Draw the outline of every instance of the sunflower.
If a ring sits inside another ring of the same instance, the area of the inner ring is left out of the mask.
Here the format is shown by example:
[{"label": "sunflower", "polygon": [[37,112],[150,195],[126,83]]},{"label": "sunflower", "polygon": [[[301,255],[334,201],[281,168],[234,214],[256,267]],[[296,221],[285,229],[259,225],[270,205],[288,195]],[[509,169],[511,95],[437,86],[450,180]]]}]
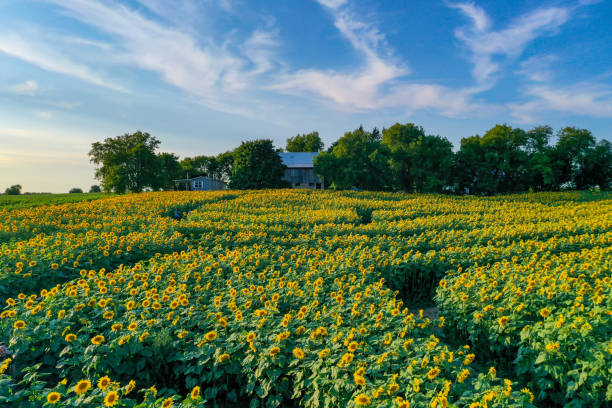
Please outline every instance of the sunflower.
[{"label": "sunflower", "polygon": [[368,396],[363,394],[359,394],[355,399],[355,403],[359,406],[364,406],[369,405],[371,401],[369,397]]},{"label": "sunflower", "polygon": [[169,408],[173,406],[174,402],[172,398],[168,398],[164,400],[162,404],[162,408]]},{"label": "sunflower", "polygon": [[130,381],[127,386],[125,390],[124,396],[125,395],[127,395],[132,392],[135,387],[136,384],[134,380],[130,380]]},{"label": "sunflower", "polygon": [[95,335],[91,340],[92,344],[96,345],[100,345],[105,340],[104,336],[100,335]]},{"label": "sunflower", "polygon": [[280,353],[280,348],[278,347],[272,347],[269,352],[270,356],[274,357],[276,355]]},{"label": "sunflower", "polygon": [[256,338],[256,334],[254,332],[250,332],[248,333],[246,338],[247,342],[252,342]]},{"label": "sunflower", "polygon": [[102,389],[103,390],[109,387],[111,382],[109,377],[107,376],[103,376],[105,377],[100,378],[98,382],[98,388]]},{"label": "sunflower", "polygon": [[211,331],[207,333],[206,332],[205,339],[209,341],[214,341],[217,337],[217,332],[215,331]]},{"label": "sunflower", "polygon": [[431,380],[435,378],[440,372],[440,369],[437,367],[433,367],[435,368],[430,369],[427,374],[427,378]]},{"label": "sunflower", "polygon": [[226,353],[222,353],[218,358],[219,363],[222,363],[229,360],[230,359],[230,355]]},{"label": "sunflower", "polygon": [[82,395],[86,393],[89,389],[91,387],[91,383],[90,380],[80,380],[73,388],[74,392],[78,395]]},{"label": "sunflower", "polygon": [[119,399],[118,393],[115,391],[111,391],[105,396],[104,401],[106,407],[111,407],[117,404],[117,403]]},{"label": "sunflower", "polygon": [[200,395],[200,391],[201,391],[199,386],[195,386],[192,390],[190,395],[192,399],[197,399]]},{"label": "sunflower", "polygon": [[356,351],[358,347],[358,343],[354,341],[353,341],[349,343],[348,348],[349,351],[352,352]]},{"label": "sunflower", "polygon": [[13,328],[17,330],[18,329],[22,329],[26,327],[26,323],[22,320],[18,320],[14,322],[13,327]]},{"label": "sunflower", "polygon": [[50,392],[47,396],[47,403],[51,404],[55,404],[59,402],[61,395],[57,392]]},{"label": "sunflower", "polygon": [[293,355],[298,359],[303,359],[305,356],[305,354],[302,348],[297,347],[293,349]]}]

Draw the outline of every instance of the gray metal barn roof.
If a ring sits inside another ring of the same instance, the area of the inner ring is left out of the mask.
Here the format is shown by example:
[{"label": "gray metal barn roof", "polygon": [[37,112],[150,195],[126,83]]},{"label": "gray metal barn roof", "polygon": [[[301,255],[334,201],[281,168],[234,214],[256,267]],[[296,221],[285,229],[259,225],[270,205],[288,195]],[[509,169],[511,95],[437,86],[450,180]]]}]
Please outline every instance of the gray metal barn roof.
[{"label": "gray metal barn roof", "polygon": [[318,155],[318,152],[281,152],[280,155],[283,162],[288,168],[313,168],[313,161],[314,157]]}]

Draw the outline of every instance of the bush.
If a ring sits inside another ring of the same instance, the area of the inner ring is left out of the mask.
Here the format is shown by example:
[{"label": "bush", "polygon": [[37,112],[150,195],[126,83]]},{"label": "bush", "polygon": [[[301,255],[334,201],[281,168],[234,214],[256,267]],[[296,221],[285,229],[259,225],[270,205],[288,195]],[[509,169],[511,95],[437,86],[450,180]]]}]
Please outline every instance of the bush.
[{"label": "bush", "polygon": [[22,185],[12,185],[12,186],[6,189],[5,192],[6,195],[17,195],[21,194]]},{"label": "bush", "polygon": [[69,193],[83,193],[83,190],[80,188],[76,187],[69,189]]}]

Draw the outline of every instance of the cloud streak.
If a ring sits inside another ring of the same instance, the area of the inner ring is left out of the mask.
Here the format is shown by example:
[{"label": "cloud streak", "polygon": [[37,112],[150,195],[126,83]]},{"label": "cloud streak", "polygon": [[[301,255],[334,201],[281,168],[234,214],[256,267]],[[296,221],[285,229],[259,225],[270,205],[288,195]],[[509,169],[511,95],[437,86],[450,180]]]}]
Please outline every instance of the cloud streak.
[{"label": "cloud streak", "polygon": [[0,35],[0,51],[13,57],[20,59],[45,70],[65,75],[72,76],[93,84],[118,91],[125,92],[124,88],[106,79],[101,75],[95,72],[85,65],[73,61],[33,38],[28,38],[16,33],[5,33]]},{"label": "cloud streak", "polygon": [[356,112],[381,109],[402,109],[409,112],[421,109],[429,109],[439,111],[446,115],[455,116],[474,109],[475,103],[470,99],[480,89],[470,88],[455,90],[433,83],[415,83],[407,80],[410,71],[406,63],[398,62],[384,35],[376,26],[364,22],[352,13],[348,1],[318,0],[331,14],[334,19],[334,25],[341,35],[361,57],[362,65],[356,70],[348,72],[341,72],[334,70],[304,69],[283,75],[271,89],[293,95],[313,95],[331,103],[336,108],[351,112]]},{"label": "cloud streak", "polygon": [[562,7],[549,7],[537,9],[517,17],[509,23],[507,27],[496,30],[491,28],[491,22],[485,11],[481,8],[472,3],[457,3],[449,6],[459,10],[471,20],[471,26],[459,28],[455,31],[455,35],[465,46],[469,52],[473,66],[472,75],[477,82],[482,83],[489,81],[493,75],[499,71],[505,60],[511,60],[519,57],[530,42],[543,35],[551,34],[555,32],[571,18],[571,9]]},{"label": "cloud streak", "polygon": [[[0,32],[0,51],[49,71],[71,76],[112,90],[123,91],[127,89],[103,73],[135,68],[156,73],[166,83],[181,90],[200,104],[216,110],[253,118],[271,117],[279,108],[279,101],[289,97],[321,103],[340,112],[370,112],[384,110],[407,113],[419,110],[431,110],[450,117],[477,116],[500,108],[509,109],[517,116],[526,115],[528,109],[542,110],[547,102],[553,111],[563,108],[548,88],[534,88],[525,94],[526,102],[509,105],[486,103],[478,99],[478,95],[493,88],[498,74],[505,64],[519,58],[529,44],[541,36],[554,34],[572,17],[572,9],[568,7],[543,7],[517,16],[504,27],[497,27],[484,9],[471,2],[447,4],[469,19],[468,25],[458,28],[454,34],[468,52],[472,66],[472,84],[452,87],[434,81],[415,78],[406,61],[397,56],[384,34],[371,19],[366,22],[348,0],[316,0],[324,11],[332,17],[334,27],[357,57],[358,62],[349,69],[292,68],[279,54],[284,44],[282,36],[273,19],[262,19],[266,23],[246,30],[231,30],[221,35],[205,25],[197,31],[191,23],[212,18],[212,9],[231,14],[236,7],[231,0],[218,5],[211,1],[138,1],[138,5],[129,7],[115,0],[43,0],[53,5],[64,15],[88,26],[92,37],[56,36],[44,42],[38,32]],[[544,55],[523,61],[516,72],[533,82],[546,82],[553,77],[549,68],[557,57]],[[24,94],[37,92],[37,82],[21,84],[12,91]],[[591,104],[605,104],[607,96],[591,94]]]},{"label": "cloud streak", "polygon": [[527,88],[524,93],[528,99],[523,102],[512,103],[508,105],[516,120],[523,123],[533,123],[538,121],[538,117],[543,113],[552,111],[558,113],[580,115],[607,118],[612,118],[612,86],[600,83],[580,83],[569,86],[561,87],[553,87],[549,85],[535,85]]}]

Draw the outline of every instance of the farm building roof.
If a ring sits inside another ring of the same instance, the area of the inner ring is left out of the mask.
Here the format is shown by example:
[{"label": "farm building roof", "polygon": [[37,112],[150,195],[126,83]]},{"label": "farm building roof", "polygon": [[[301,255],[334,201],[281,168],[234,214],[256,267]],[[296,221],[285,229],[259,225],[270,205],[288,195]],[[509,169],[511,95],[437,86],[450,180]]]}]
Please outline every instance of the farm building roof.
[{"label": "farm building roof", "polygon": [[288,168],[313,168],[313,160],[315,156],[317,156],[318,152],[281,152],[280,155],[283,162]]}]

